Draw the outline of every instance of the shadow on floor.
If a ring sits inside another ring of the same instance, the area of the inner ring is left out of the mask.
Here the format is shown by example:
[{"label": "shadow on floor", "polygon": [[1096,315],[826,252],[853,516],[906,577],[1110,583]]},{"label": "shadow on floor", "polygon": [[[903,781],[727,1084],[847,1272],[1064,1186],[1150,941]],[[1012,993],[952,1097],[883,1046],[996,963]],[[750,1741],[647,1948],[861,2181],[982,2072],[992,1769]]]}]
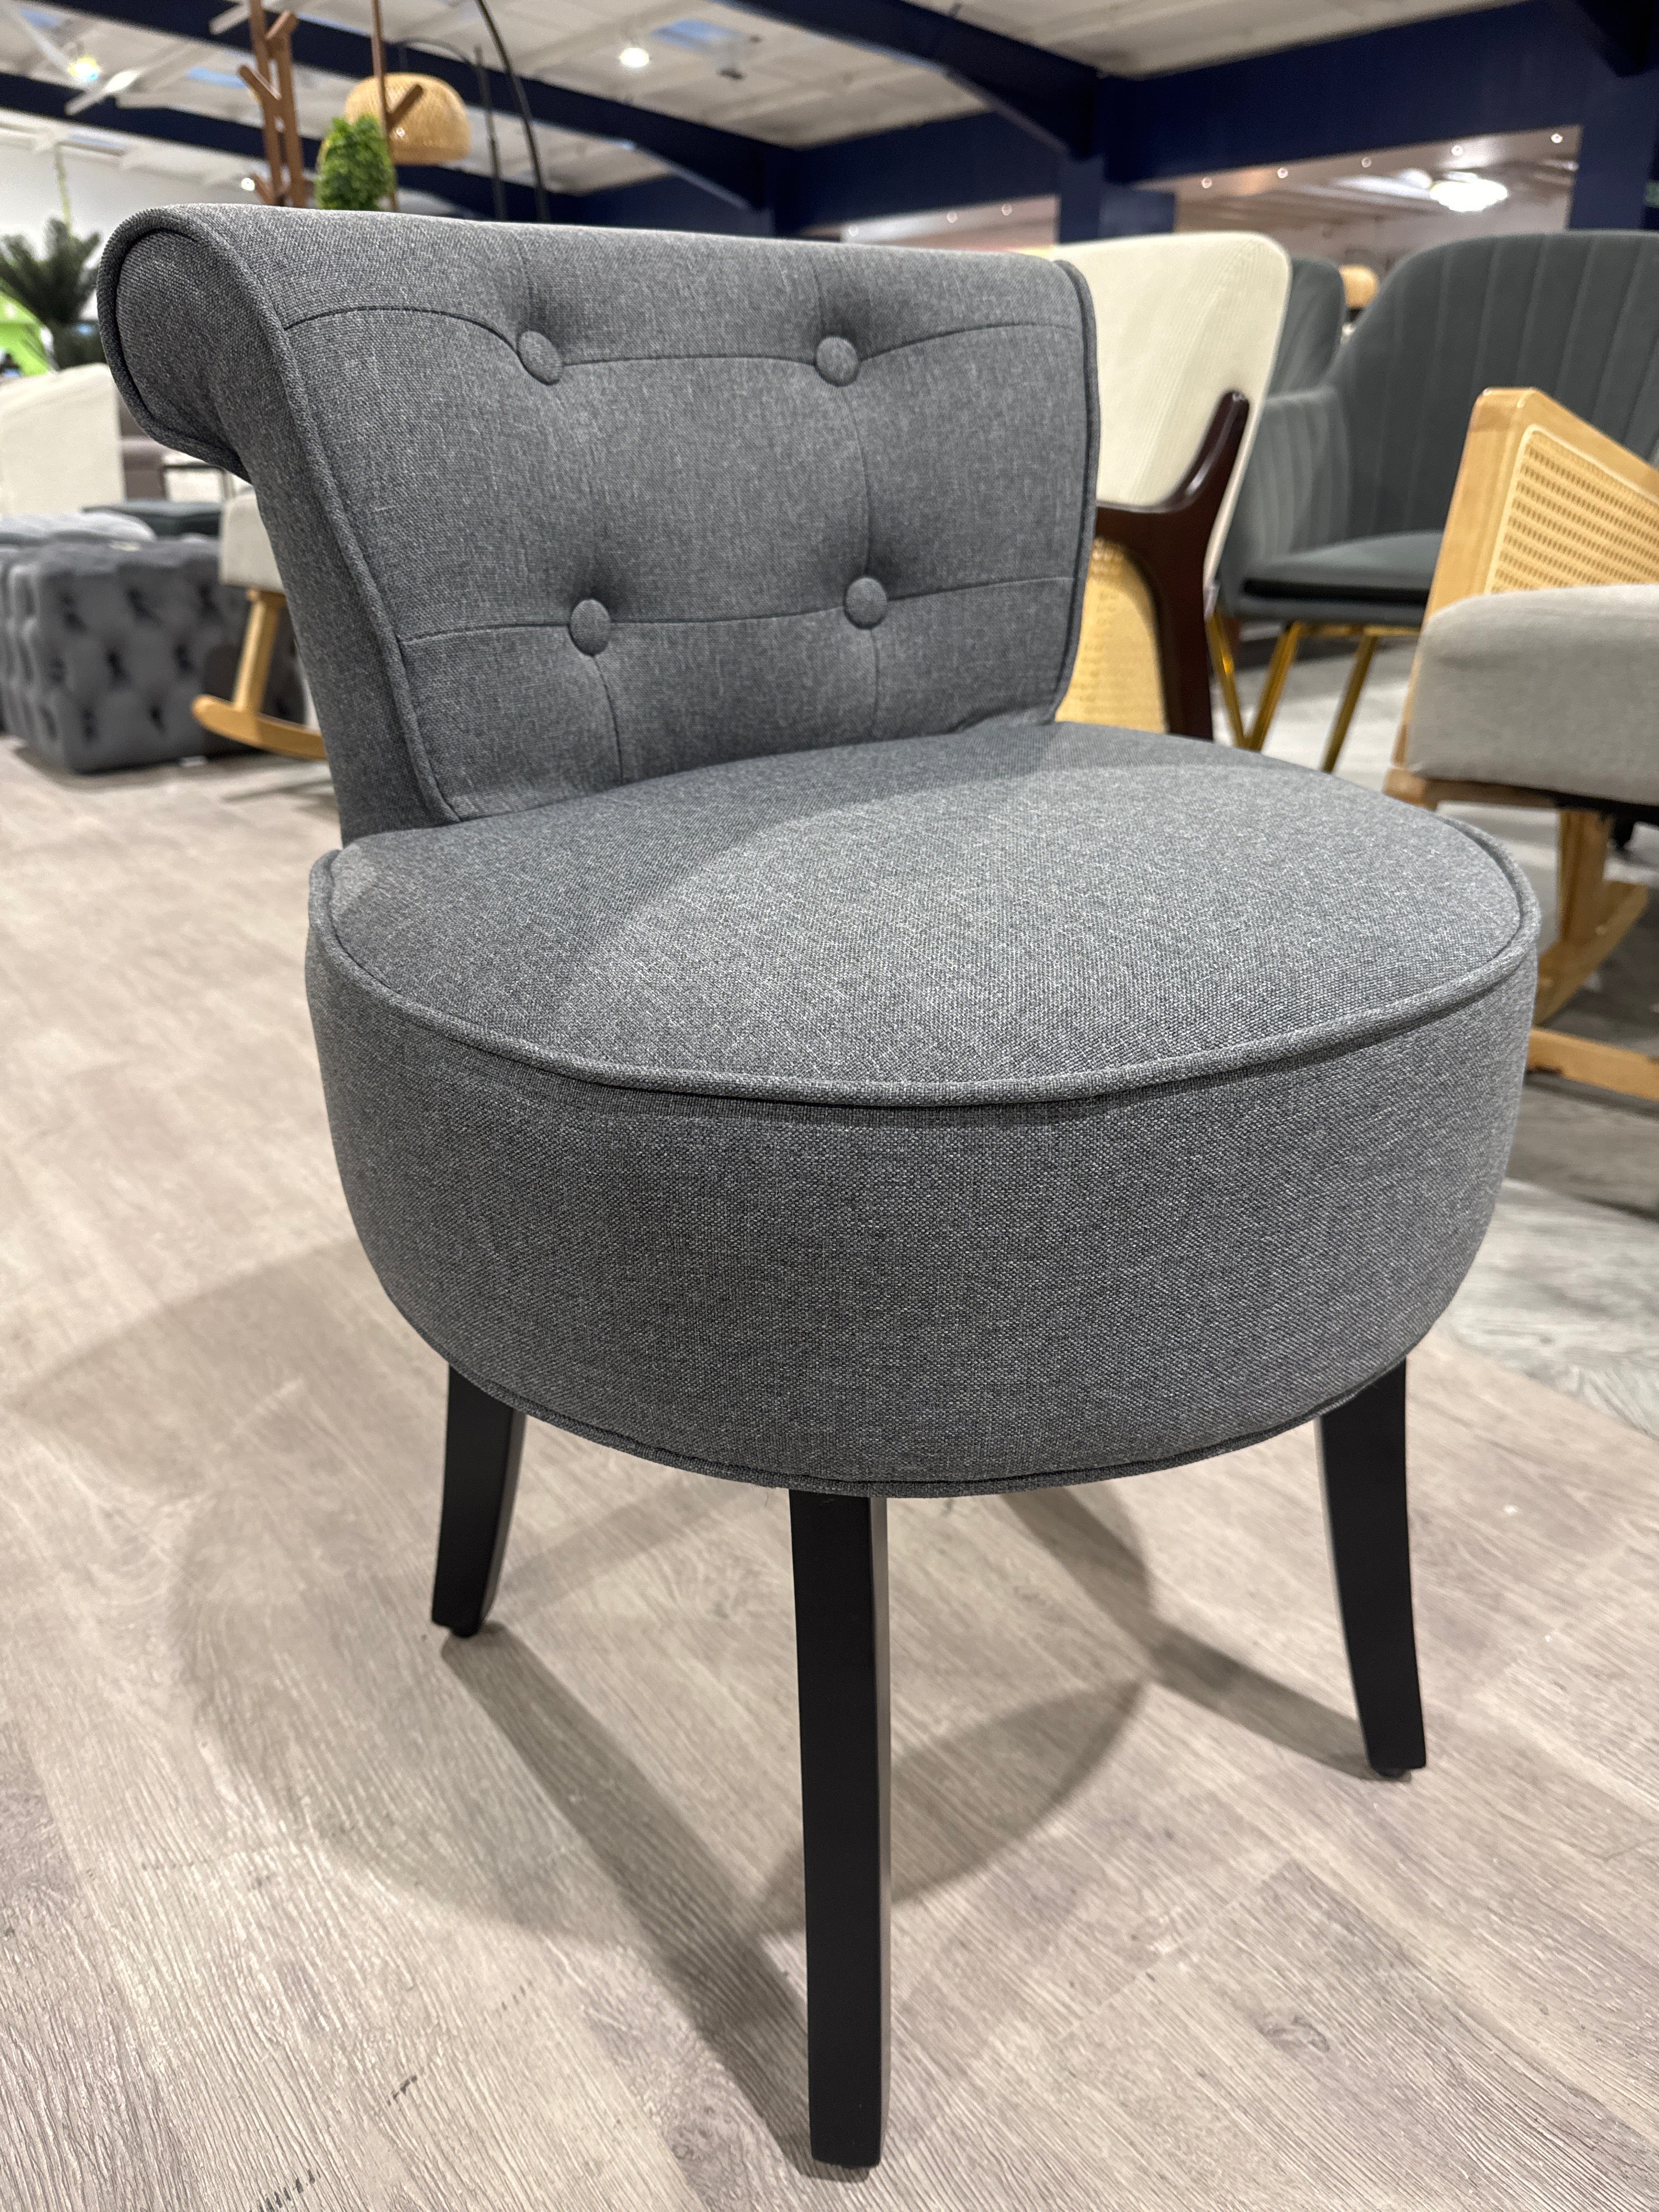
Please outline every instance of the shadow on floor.
[{"label": "shadow on floor", "polygon": [[1346,1774],[1376,1780],[1365,1761],[1357,1718],[1332,1710],[1159,1619],[1152,1605],[1144,1561],[1136,1549],[1072,1492],[1048,1488],[1011,1494],[1005,1501],[1010,1511],[1144,1655],[1151,1680],[1200,1707],[1280,1747]]}]

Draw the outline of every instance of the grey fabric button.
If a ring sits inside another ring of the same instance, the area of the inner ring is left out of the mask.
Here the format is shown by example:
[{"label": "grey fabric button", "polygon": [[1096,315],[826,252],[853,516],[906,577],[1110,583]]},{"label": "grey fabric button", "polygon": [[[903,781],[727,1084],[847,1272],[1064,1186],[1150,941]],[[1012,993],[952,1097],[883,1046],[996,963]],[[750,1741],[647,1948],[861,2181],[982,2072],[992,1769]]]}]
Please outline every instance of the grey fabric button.
[{"label": "grey fabric button", "polygon": [[850,385],[859,374],[860,362],[856,349],[845,337],[830,337],[822,340],[816,349],[815,364],[819,374],[830,383],[838,386]]},{"label": "grey fabric button", "polygon": [[595,657],[605,650],[611,633],[612,623],[608,611],[601,602],[591,598],[581,601],[574,609],[569,618],[569,635],[579,651]]},{"label": "grey fabric button", "polygon": [[888,609],[887,594],[879,582],[872,577],[860,576],[848,586],[844,599],[844,608],[848,619],[857,627],[867,629],[876,628],[884,619]]},{"label": "grey fabric button", "polygon": [[546,336],[532,329],[523,333],[518,340],[517,349],[521,361],[528,371],[544,383],[552,384],[559,381],[562,369],[562,358],[558,349]]}]

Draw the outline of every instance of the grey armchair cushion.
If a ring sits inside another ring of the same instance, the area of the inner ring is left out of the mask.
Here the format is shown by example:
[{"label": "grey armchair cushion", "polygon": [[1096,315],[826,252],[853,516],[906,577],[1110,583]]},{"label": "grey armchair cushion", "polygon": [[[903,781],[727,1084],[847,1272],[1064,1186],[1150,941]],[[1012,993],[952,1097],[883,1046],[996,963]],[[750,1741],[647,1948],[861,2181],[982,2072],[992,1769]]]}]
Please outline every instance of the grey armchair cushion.
[{"label": "grey armchair cushion", "polygon": [[1252,572],[1244,611],[1253,614],[1273,611],[1291,602],[1295,618],[1414,625],[1421,617],[1431,590],[1443,535],[1438,532],[1418,532],[1343,541],[1260,562]]},{"label": "grey armchair cushion", "polygon": [[1265,563],[1338,542],[1441,531],[1445,521],[1474,398],[1488,386],[1538,386],[1632,451],[1650,455],[1659,440],[1659,234],[1567,232],[1468,240],[1413,253],[1390,273],[1319,386],[1267,400],[1220,569],[1222,604],[1233,614],[1289,619],[1301,611],[1281,594],[1271,605],[1252,588]]},{"label": "grey armchair cushion", "polygon": [[1416,664],[1406,766],[1426,777],[1486,782],[1608,800],[1644,808],[1659,806],[1659,587],[1657,583],[1496,593],[1458,601],[1437,613],[1424,632]]},{"label": "grey armchair cushion", "polygon": [[887,248],[839,255],[816,246],[561,228],[556,276],[548,282],[523,231],[473,227],[464,256],[443,220],[221,208],[158,210],[120,227],[105,252],[100,296],[106,349],[128,405],[155,435],[249,477],[287,585],[348,833],[512,811],[710,761],[945,729],[1002,711],[1051,709],[1070,672],[1093,426],[1092,325],[1074,271],[1023,255],[981,270]]},{"label": "grey armchair cushion", "polygon": [[1005,720],[961,735],[796,754],[694,771],[506,818],[368,838],[319,863],[313,880],[312,992],[337,1152],[352,1211],[382,1282],[417,1329],[493,1395],[645,1456],[764,1482],[954,1492],[1128,1472],[1287,1426],[1358,1389],[1417,1341],[1468,1267],[1504,1169],[1533,990],[1531,895],[1495,843],[1337,781],[1188,740]]}]

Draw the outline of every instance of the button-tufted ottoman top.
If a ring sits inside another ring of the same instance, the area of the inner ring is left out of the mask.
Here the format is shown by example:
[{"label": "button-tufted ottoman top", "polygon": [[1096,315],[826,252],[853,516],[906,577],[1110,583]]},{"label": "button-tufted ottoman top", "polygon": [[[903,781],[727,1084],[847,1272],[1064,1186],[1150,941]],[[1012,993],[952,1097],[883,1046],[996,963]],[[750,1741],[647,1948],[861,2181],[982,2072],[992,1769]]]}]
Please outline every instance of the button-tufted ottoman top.
[{"label": "button-tufted ottoman top", "polygon": [[1431,1322],[1468,1263],[1508,1149],[1516,1040],[1527,1024],[1534,911],[1523,880],[1494,843],[1346,784],[1189,740],[1009,720],[957,735],[771,757],[659,778],[519,816],[367,838],[319,864],[313,895],[313,998],[341,1170],[370,1255],[406,1314],[491,1393],[645,1455],[764,1480],[906,1490],[1001,1488],[1163,1462],[1299,1422],[1390,1367]]}]

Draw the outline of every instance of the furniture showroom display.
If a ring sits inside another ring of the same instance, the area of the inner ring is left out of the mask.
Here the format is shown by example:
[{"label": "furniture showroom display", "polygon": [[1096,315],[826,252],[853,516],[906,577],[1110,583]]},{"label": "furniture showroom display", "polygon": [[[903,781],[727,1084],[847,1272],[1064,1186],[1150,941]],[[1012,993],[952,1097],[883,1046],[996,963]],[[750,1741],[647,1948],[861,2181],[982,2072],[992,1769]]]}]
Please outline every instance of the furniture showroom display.
[{"label": "furniture showroom display", "polygon": [[1218,561],[1279,344],[1291,274],[1289,258],[1273,240],[1254,234],[1136,237],[1058,247],[1052,256],[1076,268],[1090,287],[1094,310],[1102,417],[1095,539],[1075,667],[1059,719],[1211,736],[1210,672],[1205,627],[1205,593]]},{"label": "furniture showroom display", "polygon": [[820,2160],[861,2167],[881,2153],[888,2057],[887,1503],[1118,1477],[1205,1457],[1318,1419],[1337,1585],[1368,1758],[1390,1773],[1423,1764],[1406,1527],[1404,1361],[1459,1285],[1486,1229],[1510,1143],[1534,994],[1535,903],[1498,843],[1445,817],[1244,750],[1053,720],[1069,683],[1096,522],[1098,407],[1088,288],[1064,261],[217,206],[154,210],[120,227],[103,256],[101,328],[128,405],[153,434],[252,482],[289,598],[337,786],[345,845],[315,868],[308,978],[331,1131],[353,1219],[388,1295],[452,1370],[434,1617],[461,1636],[481,1626],[501,1560],[526,1414],[672,1467],[790,1490],[800,1684],[811,2146]]},{"label": "furniture showroom display", "polygon": [[[1641,884],[1607,880],[1609,839],[1615,820],[1659,822],[1659,471],[1539,391],[1487,390],[1474,406],[1387,790],[1430,808],[1447,800],[1558,809],[1557,939],[1540,956],[1536,1020],[1544,1024],[1571,1000],[1644,914],[1649,894]],[[1659,1059],[1539,1026],[1528,1046],[1531,1066],[1606,1088],[1659,1100]]]},{"label": "furniture showroom display", "polygon": [[1236,732],[1241,744],[1262,747],[1301,644],[1314,635],[1356,640],[1352,669],[1328,738],[1322,766],[1334,769],[1379,639],[1416,633],[1424,619],[1472,408],[1487,387],[1537,387],[1618,444],[1646,457],[1659,441],[1659,234],[1569,231],[1545,235],[1486,236],[1417,251],[1390,271],[1320,384],[1268,399],[1219,568],[1219,610],[1225,618],[1275,623],[1279,634],[1252,723]]}]

